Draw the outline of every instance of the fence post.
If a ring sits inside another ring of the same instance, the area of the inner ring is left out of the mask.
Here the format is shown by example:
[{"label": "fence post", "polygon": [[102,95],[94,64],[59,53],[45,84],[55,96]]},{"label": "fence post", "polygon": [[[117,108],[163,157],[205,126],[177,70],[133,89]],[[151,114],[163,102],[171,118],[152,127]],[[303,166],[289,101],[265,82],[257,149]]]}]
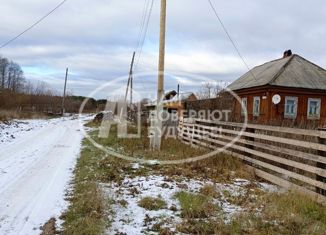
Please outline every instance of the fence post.
[{"label": "fence post", "polygon": [[191,146],[193,146],[194,133],[195,125],[194,123],[193,125],[191,139]]},{"label": "fence post", "polygon": [[[246,130],[246,132],[255,134],[255,129],[253,128],[246,128],[245,132]],[[245,147],[249,149],[253,149],[254,151],[254,145],[249,144],[245,144]],[[255,139],[254,137],[245,137],[245,139],[254,143]],[[249,157],[252,157],[252,154],[248,153],[244,153]],[[252,166],[254,164],[247,162],[248,165]]]},{"label": "fence post", "polygon": [[[318,141],[321,145],[322,144],[326,145],[326,129],[320,129],[320,136],[318,137]],[[326,183],[326,178],[318,175],[316,175],[316,180],[321,182]],[[316,192],[323,195],[326,195],[326,190],[316,187]],[[318,162],[317,162],[316,166],[323,169],[326,169],[326,164]],[[326,152],[324,151],[318,151],[318,155],[323,156],[321,157],[326,157]]]}]

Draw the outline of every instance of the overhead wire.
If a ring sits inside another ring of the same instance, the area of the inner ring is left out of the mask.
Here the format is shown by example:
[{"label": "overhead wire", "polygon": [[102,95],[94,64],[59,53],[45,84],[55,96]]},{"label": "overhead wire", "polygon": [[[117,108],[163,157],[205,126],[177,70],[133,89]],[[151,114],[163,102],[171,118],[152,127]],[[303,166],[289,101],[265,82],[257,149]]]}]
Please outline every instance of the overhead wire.
[{"label": "overhead wire", "polygon": [[241,53],[235,42],[232,38],[230,34],[222,20],[213,4],[211,0],[208,0],[209,4],[211,7],[218,21],[223,29],[229,40],[233,46],[236,52],[242,61],[245,66],[256,81],[257,81],[257,79],[255,75],[253,73],[249,66],[245,60],[245,59]]},{"label": "overhead wire", "polygon": [[7,46],[32,29],[39,24],[53,13],[61,7],[64,3],[68,1],[69,0],[64,0],[57,5],[50,11],[45,15],[38,20],[26,29],[17,35],[1,45],[0,48],[1,49]]},{"label": "overhead wire", "polygon": [[137,52],[139,48],[141,41],[143,31],[146,19],[147,12],[149,7],[149,0],[145,0],[144,2],[144,6],[143,8],[141,20],[139,34],[138,32],[137,46],[135,51]]},{"label": "overhead wire", "polygon": [[148,29],[149,24],[152,13],[153,8],[154,0],[150,0],[150,7],[148,12],[146,12],[147,14],[143,32],[140,45],[138,49],[139,49],[136,63],[134,68],[135,72],[138,67],[139,62],[142,55],[143,49],[143,48],[145,41],[147,35]]}]

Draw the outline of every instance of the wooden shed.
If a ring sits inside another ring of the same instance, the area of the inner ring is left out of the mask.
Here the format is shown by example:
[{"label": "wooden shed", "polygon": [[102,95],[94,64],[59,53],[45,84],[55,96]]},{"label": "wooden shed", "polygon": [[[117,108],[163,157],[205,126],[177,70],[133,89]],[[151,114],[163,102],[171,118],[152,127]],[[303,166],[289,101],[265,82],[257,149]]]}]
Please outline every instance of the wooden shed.
[{"label": "wooden shed", "polygon": [[[233,90],[241,99],[243,106],[247,108],[248,118],[249,122],[254,123],[295,126],[300,127],[325,127],[326,121],[326,70],[298,55],[294,54],[290,51],[286,51],[283,58],[272,61],[256,67],[241,77],[230,85],[229,89]],[[234,119],[237,121],[243,121],[244,117],[244,113],[239,102],[235,101],[234,110]]]}]

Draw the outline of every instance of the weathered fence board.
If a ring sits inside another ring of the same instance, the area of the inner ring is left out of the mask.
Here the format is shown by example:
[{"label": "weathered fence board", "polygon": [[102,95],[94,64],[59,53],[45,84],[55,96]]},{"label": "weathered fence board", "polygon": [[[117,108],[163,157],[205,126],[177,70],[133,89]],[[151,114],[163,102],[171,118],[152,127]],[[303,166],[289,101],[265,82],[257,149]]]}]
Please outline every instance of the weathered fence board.
[{"label": "weathered fence board", "polygon": [[[223,147],[233,141],[228,148],[223,151],[241,159],[250,164],[258,176],[283,187],[288,188],[292,188],[307,195],[311,196],[321,203],[326,204],[326,185],[325,181],[326,175],[326,157],[323,156],[326,152],[326,145],[319,139],[325,137],[325,131],[315,130],[308,130],[293,128],[249,124],[239,136],[242,127],[241,123],[214,122],[209,120],[197,119],[186,119],[179,122],[179,138],[189,145],[214,149],[219,147]],[[256,132],[268,131],[268,134]],[[305,142],[305,138],[313,139]],[[284,136],[279,136],[281,132]],[[236,135],[239,138],[235,139]]]},{"label": "weathered fence board", "polygon": [[[237,143],[241,143],[246,145],[255,146],[255,147],[263,149],[268,150],[282,154],[284,154],[299,158],[306,160],[323,163],[326,164],[326,158],[324,157],[309,153],[302,152],[297,150],[289,149],[282,147],[274,146],[257,142],[243,139],[239,139],[238,141],[237,139]],[[211,133],[207,131],[198,131],[205,135],[207,135],[214,138],[227,139],[225,140],[231,141],[235,138],[231,136],[221,135],[217,135],[213,133]]]},{"label": "weathered fence board", "polygon": [[[251,128],[253,129],[270,131],[282,133],[288,133],[293,134],[310,136],[317,137],[324,136],[326,132],[322,131],[319,131],[307,129],[292,128],[275,126],[260,125],[252,124],[247,124],[247,128]],[[237,123],[225,122],[217,121],[219,122],[209,120],[197,119],[194,120],[201,123],[206,123],[222,125],[237,127],[243,128],[243,124],[241,123]]]},{"label": "weathered fence board", "polygon": [[[288,144],[295,146],[305,147],[305,148],[318,150],[321,151],[326,151],[326,145],[321,144],[317,143],[313,143],[299,140],[289,139],[280,137],[270,136],[262,134],[258,134],[246,132],[243,132],[242,136],[255,138],[279,143]],[[197,127],[213,131],[220,132],[222,131],[224,133],[238,135],[240,131],[226,129],[222,129],[214,127],[196,124],[195,127]],[[188,124],[184,122],[183,126],[188,126]],[[192,125],[194,124],[189,124]]]}]

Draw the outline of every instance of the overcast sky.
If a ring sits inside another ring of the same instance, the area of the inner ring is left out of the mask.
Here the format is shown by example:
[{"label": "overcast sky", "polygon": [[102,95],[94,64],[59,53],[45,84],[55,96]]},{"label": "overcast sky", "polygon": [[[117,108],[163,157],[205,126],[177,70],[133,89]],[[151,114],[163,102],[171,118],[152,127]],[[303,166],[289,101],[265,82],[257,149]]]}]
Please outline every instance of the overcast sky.
[{"label": "overcast sky", "polygon": [[[128,74],[132,52],[136,49],[145,0],[68,0],[63,6],[40,24],[11,44],[0,50],[0,54],[17,62],[23,67],[27,79],[45,81],[57,90],[62,90],[65,67],[69,67],[71,75],[69,79],[68,88],[76,95],[87,95],[102,84]],[[224,23],[250,67],[281,57],[284,50],[289,49],[325,68],[326,64],[326,5],[324,0],[244,0],[212,0]],[[215,81],[233,81],[247,71],[219,24],[206,0],[167,0],[166,70],[173,75],[166,78],[165,89],[176,89],[177,82],[181,84],[181,91],[196,91],[201,83],[188,75],[199,75]],[[61,0],[2,0],[0,7],[0,45],[25,29],[58,4]],[[142,55],[136,72],[152,72],[156,70],[158,57],[159,16],[160,0],[154,0],[154,6]],[[156,85],[156,75],[139,76],[134,81],[136,90],[146,96],[153,96]],[[121,78],[120,83],[127,82]]]}]

